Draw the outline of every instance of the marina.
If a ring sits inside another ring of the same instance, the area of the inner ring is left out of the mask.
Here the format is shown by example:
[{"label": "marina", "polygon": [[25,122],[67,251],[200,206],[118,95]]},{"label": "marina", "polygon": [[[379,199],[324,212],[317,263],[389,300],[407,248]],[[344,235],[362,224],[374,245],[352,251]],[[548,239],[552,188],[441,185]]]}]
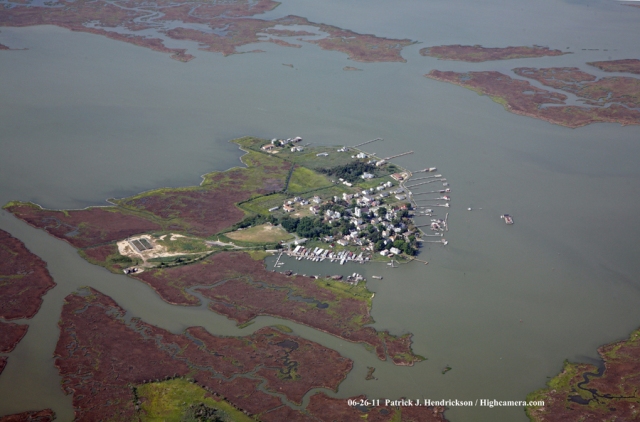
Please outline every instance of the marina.
[{"label": "marina", "polygon": [[332,263],[336,262],[343,266],[347,262],[353,262],[362,264],[368,262],[371,258],[370,254],[365,254],[365,252],[360,252],[359,254],[345,250],[339,252],[335,252],[325,249],[317,247],[312,250],[305,248],[304,246],[298,245],[292,250],[290,249],[280,253],[285,253],[289,256],[294,258],[297,260],[308,260],[314,262],[322,262],[326,260]]}]

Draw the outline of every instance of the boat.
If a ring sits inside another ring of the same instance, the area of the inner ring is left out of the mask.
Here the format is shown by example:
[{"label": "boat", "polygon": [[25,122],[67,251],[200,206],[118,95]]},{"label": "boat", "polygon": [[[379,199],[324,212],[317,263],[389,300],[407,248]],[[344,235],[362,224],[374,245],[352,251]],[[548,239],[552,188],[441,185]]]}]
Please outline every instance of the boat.
[{"label": "boat", "polygon": [[511,225],[514,224],[513,218],[508,214],[503,214],[501,217],[505,222],[507,225]]},{"label": "boat", "polygon": [[374,279],[378,279],[380,280],[384,278],[382,276],[372,275],[372,278]]}]

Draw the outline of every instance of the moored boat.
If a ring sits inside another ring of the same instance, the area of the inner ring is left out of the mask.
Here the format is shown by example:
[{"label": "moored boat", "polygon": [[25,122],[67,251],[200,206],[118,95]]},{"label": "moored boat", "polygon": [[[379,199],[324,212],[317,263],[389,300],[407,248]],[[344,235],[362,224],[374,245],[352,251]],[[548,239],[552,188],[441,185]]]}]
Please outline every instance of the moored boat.
[{"label": "moored boat", "polygon": [[506,221],[504,222],[508,225],[510,225],[514,224],[513,218],[508,214],[505,214],[500,217]]}]

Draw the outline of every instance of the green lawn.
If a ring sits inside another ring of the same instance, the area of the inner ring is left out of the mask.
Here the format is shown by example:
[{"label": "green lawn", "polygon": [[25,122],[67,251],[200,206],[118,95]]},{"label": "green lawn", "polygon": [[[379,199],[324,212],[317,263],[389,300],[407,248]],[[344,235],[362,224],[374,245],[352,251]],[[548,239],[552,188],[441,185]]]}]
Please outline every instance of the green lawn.
[{"label": "green lawn", "polygon": [[298,166],[293,172],[289,184],[287,191],[291,193],[299,193],[330,186],[332,185],[331,181],[325,176],[307,168]]}]

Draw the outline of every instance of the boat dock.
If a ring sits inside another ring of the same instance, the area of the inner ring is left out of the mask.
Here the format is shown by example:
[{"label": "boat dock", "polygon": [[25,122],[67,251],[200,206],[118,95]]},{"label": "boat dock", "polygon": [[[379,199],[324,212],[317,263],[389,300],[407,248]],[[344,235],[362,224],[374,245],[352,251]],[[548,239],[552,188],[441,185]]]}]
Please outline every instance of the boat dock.
[{"label": "boat dock", "polygon": [[426,243],[440,243],[446,246],[448,244],[448,240],[447,242],[444,238],[438,241],[423,241]]},{"label": "boat dock", "polygon": [[411,173],[418,173],[429,172],[433,172],[437,171],[437,168],[435,167],[429,167],[431,168],[426,168],[421,170],[417,170]]},{"label": "boat dock", "polygon": [[415,196],[429,194],[433,194],[440,193],[438,194],[450,193],[451,191],[452,190],[448,188],[446,189],[434,191],[423,192],[412,194],[412,196]]},{"label": "boat dock", "polygon": [[328,259],[331,262],[339,262],[341,266],[346,262],[354,262],[362,264],[370,260],[370,255],[365,256],[363,252],[359,254],[350,251],[346,251],[335,252],[317,247],[312,250],[300,245],[294,249],[285,251],[288,256],[296,258],[298,260],[306,259],[315,262],[321,262]]},{"label": "boat dock", "polygon": [[357,148],[363,145],[364,145],[375,142],[376,141],[381,141],[384,139],[382,138],[377,138],[372,140],[371,140],[360,143],[351,147],[352,148]]},{"label": "boat dock", "polygon": [[409,151],[407,152],[406,152],[399,154],[384,158],[383,161],[387,161],[392,159],[407,155],[412,154],[415,152],[413,151]]},{"label": "boat dock", "polygon": [[405,187],[410,188],[411,188],[415,187],[432,183],[437,182],[446,182],[446,178],[439,178],[441,179],[436,179],[423,182],[412,185],[408,185]]},{"label": "boat dock", "polygon": [[442,175],[440,174],[436,174],[438,175],[427,176],[414,179],[411,179],[412,182],[421,180],[430,179],[438,178],[442,178]]},{"label": "boat dock", "polygon": [[278,266],[280,260],[283,254],[283,251],[280,251],[280,253],[275,263],[274,264],[274,268]]}]

